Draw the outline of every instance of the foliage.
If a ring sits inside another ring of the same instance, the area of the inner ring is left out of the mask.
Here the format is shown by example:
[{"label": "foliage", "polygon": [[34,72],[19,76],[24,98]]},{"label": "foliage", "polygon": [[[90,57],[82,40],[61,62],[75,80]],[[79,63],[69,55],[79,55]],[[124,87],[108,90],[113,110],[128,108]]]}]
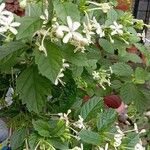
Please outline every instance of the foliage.
[{"label": "foliage", "polygon": [[[137,129],[129,126],[125,129],[121,130],[117,123],[122,114],[118,110],[107,108],[104,102],[104,97],[111,94],[118,95],[124,104],[128,105],[129,109],[128,117],[135,118],[141,116],[148,109],[150,102],[149,98],[150,66],[150,52],[146,46],[141,42],[141,37],[136,32],[149,26],[138,20],[134,19],[131,13],[116,9],[117,3],[115,0],[102,1],[101,3],[84,0],[49,0],[45,1],[35,0],[28,1],[22,0],[19,4],[24,6],[26,16],[20,17],[9,12],[12,19],[13,23],[6,25],[1,23],[6,16],[0,17],[0,40],[1,44],[0,49],[0,97],[1,107],[0,116],[7,118],[8,124],[13,130],[10,144],[13,150],[38,150],[36,149],[45,150],[83,150],[102,150],[103,148],[123,150],[124,149],[136,149],[136,146],[141,145],[142,132]],[[14,92],[9,97],[13,104],[7,104],[8,97],[6,94],[9,87],[13,88]],[[148,136],[148,132],[143,133]]]}]

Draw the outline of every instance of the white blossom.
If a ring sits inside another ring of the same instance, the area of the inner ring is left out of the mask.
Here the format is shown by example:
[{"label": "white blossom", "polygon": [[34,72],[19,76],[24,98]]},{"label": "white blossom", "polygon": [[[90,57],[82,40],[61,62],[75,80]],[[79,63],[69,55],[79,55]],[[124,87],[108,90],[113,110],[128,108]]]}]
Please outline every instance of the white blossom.
[{"label": "white blossom", "polygon": [[83,124],[84,119],[79,115],[79,120],[77,122],[73,123],[74,126],[80,129],[84,129],[85,127],[84,122]]},{"label": "white blossom", "polygon": [[101,25],[97,22],[96,18],[94,16],[93,21],[93,25],[96,30],[96,32],[99,36],[100,38],[105,36],[105,34],[103,30]]},{"label": "white blossom", "polygon": [[93,74],[93,79],[96,80],[100,79],[100,73],[96,71],[93,71],[92,76]]},{"label": "white blossom", "polygon": [[66,126],[70,125],[69,124],[69,120],[68,116],[71,112],[70,108],[67,112],[67,114],[65,113],[58,113],[58,115],[60,118],[60,120],[64,120],[66,122]]},{"label": "white blossom", "polygon": [[64,26],[64,25],[57,27],[59,28],[55,31],[58,33],[59,32],[66,32],[68,33],[64,36],[63,41],[63,43],[68,43],[70,40],[75,39],[79,39],[80,40],[82,36],[80,33],[76,32],[76,30],[80,27],[80,23],[78,22],[73,22],[70,16],[67,16],[67,25],[69,26]]},{"label": "white blossom", "polygon": [[62,59],[62,67],[59,72],[57,76],[54,84],[57,85],[58,85],[59,81],[63,86],[64,84],[64,82],[60,79],[65,76],[64,75],[63,71],[65,71],[65,69],[69,67],[69,64],[67,63],[65,63],[65,59]]},{"label": "white blossom", "polygon": [[83,28],[83,33],[87,34],[86,35],[86,37],[89,43],[92,43],[92,40],[91,39],[94,34],[96,34],[91,30],[93,30],[93,26],[89,21],[87,24],[83,23],[84,29]]},{"label": "white blossom", "polygon": [[111,35],[116,35],[117,34],[122,35],[123,34],[123,30],[121,29],[123,29],[123,25],[119,24],[115,21],[114,21],[113,25],[110,25],[110,27],[112,30]]},{"label": "white blossom", "polygon": [[145,149],[142,145],[141,143],[137,143],[134,148],[134,150],[145,150]]},{"label": "white blossom", "polygon": [[41,15],[40,17],[43,21],[44,19],[43,24],[46,24],[48,21],[49,17],[48,13],[49,15],[48,10],[49,9],[45,9],[44,11],[44,15]]},{"label": "white blossom", "polygon": [[115,147],[119,147],[121,145],[123,137],[124,137],[124,134],[121,130],[119,126],[116,126],[117,130],[118,133],[114,135],[114,140],[115,140],[113,144],[114,146]]},{"label": "white blossom", "polygon": [[105,13],[107,13],[111,8],[110,4],[108,3],[102,3],[101,6],[102,11]]},{"label": "white blossom", "polygon": [[18,32],[15,28],[21,25],[20,24],[19,22],[12,22],[14,21],[14,17],[12,13],[8,11],[5,10],[5,5],[3,2],[0,6],[0,33],[3,33],[8,31],[8,30],[14,34],[16,35]]}]

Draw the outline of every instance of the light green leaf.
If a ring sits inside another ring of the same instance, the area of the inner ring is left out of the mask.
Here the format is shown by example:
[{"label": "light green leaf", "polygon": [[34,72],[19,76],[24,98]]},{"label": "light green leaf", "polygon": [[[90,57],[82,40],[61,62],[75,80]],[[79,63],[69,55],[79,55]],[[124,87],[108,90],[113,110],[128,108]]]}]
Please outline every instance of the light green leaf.
[{"label": "light green leaf", "polygon": [[61,3],[60,1],[55,0],[54,3],[54,9],[56,12],[57,17],[62,20],[63,23],[66,23],[67,17],[68,16],[70,16],[71,17],[73,21],[80,21],[80,13],[76,4],[75,4],[68,2]]},{"label": "light green leaf", "polygon": [[20,21],[21,24],[18,30],[18,33],[16,37],[19,41],[19,39],[28,38],[32,38],[33,34],[42,27],[42,19],[41,19],[38,17],[23,17]]},{"label": "light green leaf", "polygon": [[120,62],[119,63],[115,63],[115,64],[111,66],[114,74],[118,75],[119,76],[131,76],[133,73],[133,69],[128,65],[124,63]]},{"label": "light green leaf", "polygon": [[45,47],[47,51],[47,57],[42,53],[38,50],[36,50],[35,55],[35,59],[36,63],[38,66],[39,72],[43,75],[49,79],[54,83],[55,83],[55,81],[61,68],[62,68],[62,60],[63,58],[61,52],[60,47],[59,47],[56,45],[48,41],[45,41]]},{"label": "light green leaf", "polygon": [[24,50],[22,49],[26,50],[27,49],[27,45],[26,45],[23,43],[19,41],[14,41],[16,42],[12,42],[2,45],[4,46],[0,46],[0,60],[1,60],[10,54],[11,54],[19,50]]},{"label": "light green leaf", "polygon": [[49,80],[38,74],[38,71],[36,66],[31,66],[22,72],[18,78],[17,81],[16,85],[17,91],[19,94],[20,99],[22,99],[22,103],[27,105],[27,107],[29,111],[33,111],[37,113],[39,113],[42,109],[45,104],[46,99],[46,95],[50,94],[50,84]]},{"label": "light green leaf", "polygon": [[17,130],[13,132],[13,133],[10,140],[10,144],[12,149],[15,150],[16,150],[22,146],[26,137],[26,129],[25,128],[21,128]]},{"label": "light green leaf", "polygon": [[82,106],[80,114],[84,120],[85,119],[86,119],[88,115],[93,111],[91,110],[95,110],[94,109],[102,100],[103,99],[98,97],[94,97],[91,99]]},{"label": "light green leaf", "polygon": [[150,75],[147,71],[142,68],[137,67],[135,71],[135,83],[144,84],[146,80],[150,79]]},{"label": "light green leaf", "polygon": [[101,112],[98,118],[97,126],[98,130],[99,131],[103,132],[109,130],[110,130],[111,127],[116,120],[117,116],[116,115],[116,111],[112,110],[113,109],[107,109],[109,110],[104,110],[104,112]]},{"label": "light green leaf", "polygon": [[108,20],[113,22],[117,20],[118,19],[118,15],[116,11],[114,9],[110,9],[107,14],[107,18]]},{"label": "light green leaf", "polygon": [[96,145],[100,145],[102,140],[99,134],[88,130],[81,130],[83,131],[79,132],[79,135],[82,141],[86,143]]},{"label": "light green leaf", "polygon": [[100,39],[99,42],[100,45],[106,52],[114,54],[112,53],[114,53],[114,49],[113,44],[108,41],[109,40],[104,39]]}]

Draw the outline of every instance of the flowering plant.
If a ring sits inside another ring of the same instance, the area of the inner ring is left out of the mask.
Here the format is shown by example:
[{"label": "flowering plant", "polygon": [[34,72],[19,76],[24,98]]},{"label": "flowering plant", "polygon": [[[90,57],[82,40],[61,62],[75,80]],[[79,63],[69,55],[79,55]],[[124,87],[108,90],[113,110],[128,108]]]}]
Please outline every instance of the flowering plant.
[{"label": "flowering plant", "polygon": [[[141,125],[140,119],[145,115],[143,118],[144,125],[148,124],[148,109],[150,102],[149,98],[150,66],[150,52],[148,48],[149,40],[144,37],[139,31],[150,27],[142,21],[135,19],[130,12],[124,12],[116,8],[118,2],[114,0],[109,0],[100,2],[96,1],[80,0],[33,0],[27,1],[5,0],[0,6],[0,74],[1,78],[0,85],[0,92],[1,98],[0,109],[0,117],[6,118],[8,125],[12,132],[8,137],[13,150],[81,150],[122,150],[127,149],[144,150],[148,144],[148,140],[142,137],[149,136],[149,129],[142,125],[140,129],[137,125]],[[142,43],[146,40],[146,44]]]}]

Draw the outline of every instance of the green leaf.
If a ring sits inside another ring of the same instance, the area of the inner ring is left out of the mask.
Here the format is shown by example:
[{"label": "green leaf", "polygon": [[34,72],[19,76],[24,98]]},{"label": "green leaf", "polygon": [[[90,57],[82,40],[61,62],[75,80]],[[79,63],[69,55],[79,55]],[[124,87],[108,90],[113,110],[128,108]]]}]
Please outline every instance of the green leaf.
[{"label": "green leaf", "polygon": [[130,134],[129,132],[123,140],[122,139],[122,144],[121,144],[123,148],[130,147],[132,149],[133,148],[134,150],[135,145],[139,142],[140,138],[139,139],[139,134],[134,132],[130,132]]},{"label": "green leaf", "polygon": [[95,110],[94,109],[102,100],[103,99],[98,97],[94,97],[91,99],[82,106],[80,114],[84,120],[85,119],[86,119],[88,115],[93,111],[91,110]]},{"label": "green leaf", "polygon": [[42,27],[42,20],[38,17],[24,17],[20,20],[21,24],[18,30],[18,33],[16,37],[19,41],[19,39],[28,38],[32,38],[33,34]]},{"label": "green leaf", "polygon": [[62,59],[63,59],[60,49],[61,48],[56,45],[48,41],[45,41],[45,47],[47,51],[47,57],[42,53],[38,50],[36,50],[35,55],[35,61],[38,66],[39,71],[41,74],[49,79],[54,83],[55,83],[55,81],[61,68],[62,68]]},{"label": "green leaf", "polygon": [[36,120],[38,121],[33,121],[32,123],[34,128],[38,133],[40,135],[44,137],[51,137],[50,130],[50,124],[48,122],[41,120]]},{"label": "green leaf", "polygon": [[112,53],[114,53],[114,49],[113,44],[108,41],[109,40],[104,39],[100,39],[99,42],[100,45],[106,52],[114,54]]},{"label": "green leaf", "polygon": [[97,124],[98,131],[103,132],[109,130],[110,130],[111,127],[116,120],[117,116],[116,115],[116,111],[115,111],[111,109],[107,109],[109,110],[104,110],[103,113],[102,111],[98,117],[99,118]]},{"label": "green leaf", "polygon": [[147,108],[147,101],[144,95],[133,83],[127,82],[123,85],[122,85],[121,89],[120,94],[124,102],[125,101],[127,103],[131,103],[132,101],[135,105],[138,111],[141,112],[145,109]]},{"label": "green leaf", "polygon": [[78,9],[77,5],[70,2],[66,2],[62,3],[60,1],[56,0],[54,2],[54,9],[58,18],[62,20],[63,23],[66,23],[67,17],[68,16],[70,16],[71,17],[73,21],[80,21],[80,13]]},{"label": "green leaf", "polygon": [[79,135],[82,141],[86,143],[96,145],[100,145],[102,140],[99,134],[88,130],[81,130],[83,131],[79,132]]},{"label": "green leaf", "polygon": [[10,144],[12,149],[15,150],[16,150],[22,146],[26,137],[26,129],[25,128],[21,128],[17,130],[13,132],[13,133],[10,140]]},{"label": "green leaf", "polygon": [[118,75],[119,76],[131,76],[133,73],[133,69],[128,65],[124,63],[120,62],[119,63],[115,63],[115,64],[111,66],[114,74]]},{"label": "green leaf", "polygon": [[118,15],[116,11],[114,9],[110,9],[107,14],[107,18],[108,20],[113,22],[117,20],[118,19]]},{"label": "green leaf", "polygon": [[4,46],[0,46],[0,60],[1,60],[7,56],[19,50],[21,50],[25,49],[23,50],[27,49],[27,45],[26,45],[23,43],[19,41],[14,41],[16,42],[12,42],[2,45]]},{"label": "green leaf", "polygon": [[130,53],[125,53],[127,54],[120,59],[121,60],[126,62],[131,61],[135,63],[141,63],[142,62],[140,57],[136,54]]},{"label": "green leaf", "polygon": [[135,76],[134,74],[135,78],[135,83],[144,84],[146,80],[150,79],[150,75],[147,71],[142,68],[137,67],[135,71]]},{"label": "green leaf", "polygon": [[31,66],[22,72],[18,78],[17,81],[16,85],[17,91],[19,94],[20,99],[22,99],[22,103],[27,105],[27,107],[29,111],[33,111],[37,113],[39,113],[42,109],[45,104],[46,99],[46,95],[50,94],[50,84],[49,80],[45,78],[38,74],[38,71],[36,66]]}]

